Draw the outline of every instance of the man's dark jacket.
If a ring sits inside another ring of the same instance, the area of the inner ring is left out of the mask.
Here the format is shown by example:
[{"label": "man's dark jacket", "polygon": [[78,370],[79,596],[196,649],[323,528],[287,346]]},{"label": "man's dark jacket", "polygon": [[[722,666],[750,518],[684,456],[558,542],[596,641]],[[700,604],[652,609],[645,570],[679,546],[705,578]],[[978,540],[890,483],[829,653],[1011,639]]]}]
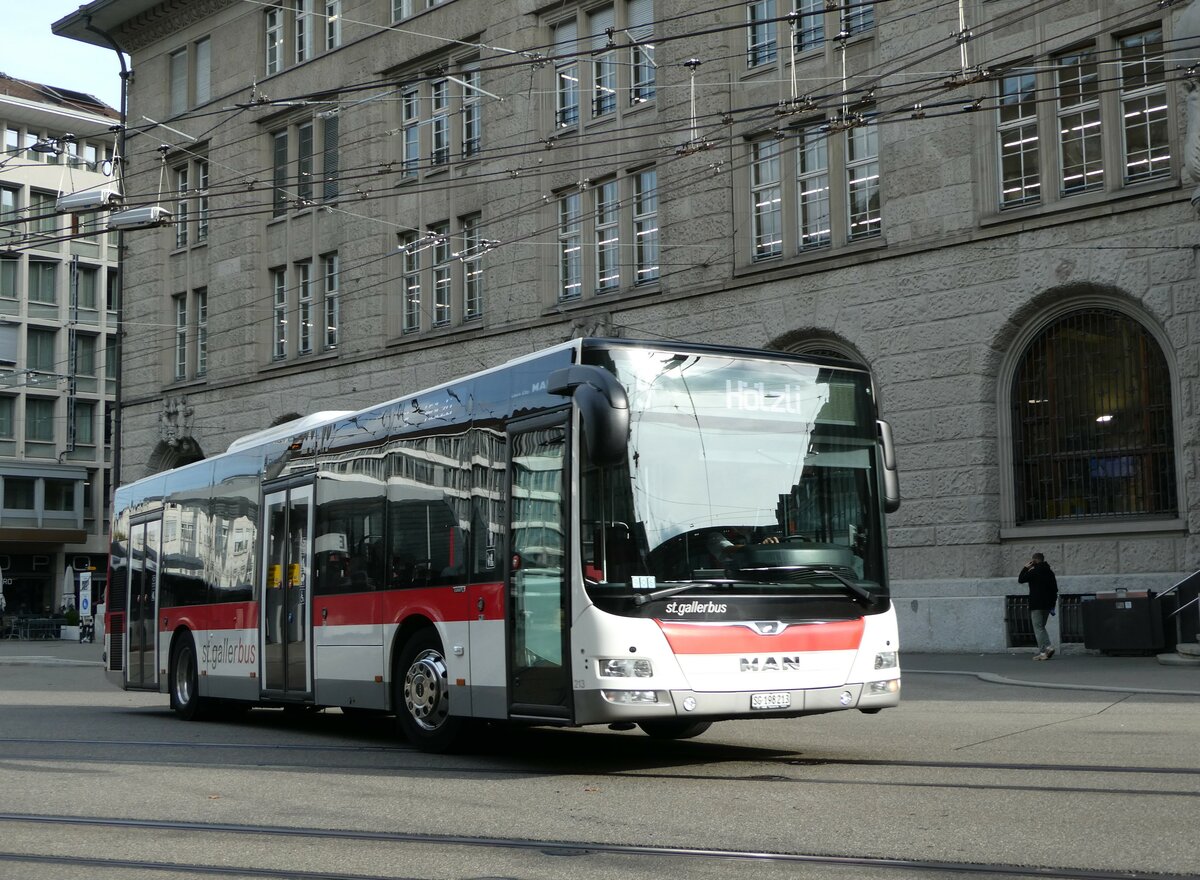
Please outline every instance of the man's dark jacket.
[{"label": "man's dark jacket", "polygon": [[1031,610],[1050,611],[1056,607],[1058,591],[1055,575],[1047,563],[1042,562],[1021,571],[1018,578],[1019,583],[1028,583],[1030,593],[1030,602],[1029,606]]}]

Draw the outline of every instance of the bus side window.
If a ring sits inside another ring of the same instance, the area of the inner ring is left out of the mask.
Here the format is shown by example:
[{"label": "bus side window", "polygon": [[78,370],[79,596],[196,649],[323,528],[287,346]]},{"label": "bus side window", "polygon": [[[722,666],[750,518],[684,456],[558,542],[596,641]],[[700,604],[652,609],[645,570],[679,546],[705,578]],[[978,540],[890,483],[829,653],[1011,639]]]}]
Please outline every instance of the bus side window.
[{"label": "bus side window", "polygon": [[379,589],[384,581],[383,523],[385,506],[381,485],[325,478],[318,480],[314,548],[316,577],[315,590],[316,594],[340,594],[364,592]]}]

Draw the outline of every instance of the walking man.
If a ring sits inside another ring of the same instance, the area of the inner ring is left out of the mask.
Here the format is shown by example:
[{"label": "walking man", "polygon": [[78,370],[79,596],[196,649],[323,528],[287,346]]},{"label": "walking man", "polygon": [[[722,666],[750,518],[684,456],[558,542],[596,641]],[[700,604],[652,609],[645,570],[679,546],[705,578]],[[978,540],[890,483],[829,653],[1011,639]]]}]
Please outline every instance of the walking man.
[{"label": "walking man", "polygon": [[1019,574],[1018,581],[1029,586],[1029,603],[1032,626],[1039,652],[1033,659],[1039,661],[1050,660],[1055,653],[1046,626],[1049,616],[1053,614],[1057,603],[1058,590],[1055,575],[1042,553],[1033,553],[1030,562],[1026,564]]}]

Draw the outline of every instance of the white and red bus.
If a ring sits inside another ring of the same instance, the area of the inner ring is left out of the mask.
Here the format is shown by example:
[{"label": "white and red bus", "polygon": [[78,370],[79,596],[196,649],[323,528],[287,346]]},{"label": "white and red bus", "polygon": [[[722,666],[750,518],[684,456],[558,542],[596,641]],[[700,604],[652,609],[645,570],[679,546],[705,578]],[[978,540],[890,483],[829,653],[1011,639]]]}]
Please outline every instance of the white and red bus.
[{"label": "white and red bus", "polygon": [[877,416],[872,380],[865,370],[837,360],[714,346],[585,338],[358,412],[319,414],[238,440],[223,454],[123,486],[116,490],[104,643],[108,674],[121,688],[168,692],[173,710],[189,720],[221,705],[333,707],[394,713],[410,741],[432,751],[468,741],[476,719],[544,725],[635,724],[654,737],[692,737],[719,719],[799,716],[848,709],[873,712],[899,703],[897,619],[889,597],[884,514],[900,503],[890,429]]}]

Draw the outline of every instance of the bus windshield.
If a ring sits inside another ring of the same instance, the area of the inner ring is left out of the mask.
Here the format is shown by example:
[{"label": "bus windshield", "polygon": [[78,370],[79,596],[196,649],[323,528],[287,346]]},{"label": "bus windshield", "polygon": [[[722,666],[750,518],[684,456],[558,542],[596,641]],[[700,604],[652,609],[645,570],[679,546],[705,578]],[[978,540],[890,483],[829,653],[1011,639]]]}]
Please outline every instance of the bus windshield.
[{"label": "bus windshield", "polygon": [[719,354],[686,354],[652,350],[625,349],[605,352],[608,364],[628,390],[631,418],[628,463],[616,468],[584,470],[584,541],[592,553],[584,575],[610,590],[628,581],[629,588],[651,589],[692,582],[763,591],[826,589],[843,581],[859,592],[884,590],[882,519],[878,495],[875,413],[866,372],[781,360],[755,360]]}]

